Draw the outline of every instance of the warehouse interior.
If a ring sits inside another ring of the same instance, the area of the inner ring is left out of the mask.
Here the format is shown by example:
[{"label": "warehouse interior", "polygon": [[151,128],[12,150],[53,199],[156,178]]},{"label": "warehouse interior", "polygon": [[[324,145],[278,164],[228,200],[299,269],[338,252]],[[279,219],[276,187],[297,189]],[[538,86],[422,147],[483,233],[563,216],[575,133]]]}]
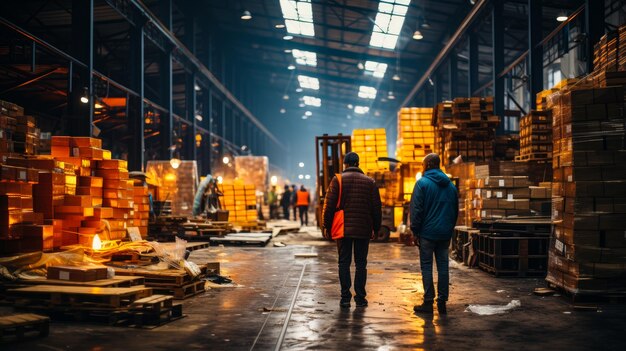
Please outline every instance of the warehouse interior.
[{"label": "warehouse interior", "polygon": [[[354,349],[379,350],[624,349],[626,319],[626,3],[621,0],[211,0],[34,0],[0,2],[0,349],[57,350],[176,350],[253,350]],[[343,161],[349,151],[359,154],[359,168],[374,183],[382,202],[380,230],[372,231],[367,258],[367,303],[340,307],[339,245],[328,237],[322,220],[332,181],[348,167]],[[432,152],[441,156],[441,169],[457,188],[458,216],[449,244],[450,294],[446,309],[423,315],[413,309],[425,300],[420,255],[409,219],[414,188],[427,171],[422,159]]]}]

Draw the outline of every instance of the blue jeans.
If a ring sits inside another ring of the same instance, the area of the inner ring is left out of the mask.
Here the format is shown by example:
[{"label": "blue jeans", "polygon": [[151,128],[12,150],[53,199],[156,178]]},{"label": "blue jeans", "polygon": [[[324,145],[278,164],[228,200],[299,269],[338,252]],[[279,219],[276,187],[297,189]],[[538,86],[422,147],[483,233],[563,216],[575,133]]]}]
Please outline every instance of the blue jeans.
[{"label": "blue jeans", "polygon": [[422,277],[424,290],[424,302],[431,303],[435,300],[435,296],[433,278],[433,254],[435,257],[438,273],[437,292],[437,302],[447,302],[449,294],[449,257],[448,252],[450,240],[431,240],[420,237],[419,241],[420,265],[422,273]]}]

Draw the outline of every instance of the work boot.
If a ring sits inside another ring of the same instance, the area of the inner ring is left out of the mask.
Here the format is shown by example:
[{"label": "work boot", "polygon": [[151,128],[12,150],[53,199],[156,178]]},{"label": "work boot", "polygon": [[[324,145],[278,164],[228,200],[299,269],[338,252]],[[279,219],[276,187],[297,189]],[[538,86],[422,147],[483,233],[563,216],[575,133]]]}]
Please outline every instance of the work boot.
[{"label": "work boot", "polygon": [[350,308],[351,304],[350,303],[350,298],[341,298],[340,303],[340,307],[343,308]]},{"label": "work boot", "polygon": [[355,301],[356,307],[366,307],[368,306],[368,302],[367,299],[364,298],[360,299],[356,299],[355,297]]},{"label": "work boot", "polygon": [[438,312],[440,315],[445,314],[447,314],[447,310],[446,303],[445,301],[441,302],[437,302],[437,308]]},{"label": "work boot", "polygon": [[424,302],[420,305],[418,305],[414,306],[414,312],[420,314],[432,314],[433,312],[433,303],[431,302]]}]

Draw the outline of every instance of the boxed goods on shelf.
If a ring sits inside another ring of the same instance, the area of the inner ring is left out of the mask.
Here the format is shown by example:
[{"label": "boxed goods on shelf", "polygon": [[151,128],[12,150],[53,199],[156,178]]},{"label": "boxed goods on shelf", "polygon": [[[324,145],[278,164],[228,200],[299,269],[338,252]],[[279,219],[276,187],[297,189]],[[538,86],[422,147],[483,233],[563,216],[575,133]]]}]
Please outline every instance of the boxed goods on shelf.
[{"label": "boxed goods on shelf", "polygon": [[554,152],[553,161],[554,172],[552,187],[552,217],[554,224],[554,234],[550,246],[549,268],[547,278],[549,282],[574,294],[600,294],[622,291],[626,288],[626,268],[624,264],[626,255],[626,243],[623,237],[626,227],[626,223],[623,219],[626,214],[626,152],[624,148],[626,138],[623,120],[624,92],[623,87],[591,88],[578,86],[563,90],[550,96],[549,101],[552,108]]},{"label": "boxed goods on shelf", "polygon": [[441,156],[444,165],[451,163],[458,156],[462,156],[465,162],[485,162],[494,158],[494,147],[495,129],[501,119],[493,114],[493,97],[483,98],[473,97],[471,98],[456,98],[452,101],[446,101],[438,104],[433,114],[433,122],[436,132],[436,150]]},{"label": "boxed goods on shelf", "polygon": [[182,161],[178,168],[174,170],[169,161],[155,161],[151,160],[147,162],[146,173],[151,182],[155,182],[159,189],[155,201],[171,201],[171,209],[172,215],[179,216],[192,216],[193,201],[198,184],[198,175],[196,161]]},{"label": "boxed goods on shelf", "polygon": [[246,184],[253,184],[258,192],[265,192],[267,189],[267,185],[269,169],[269,161],[267,157],[263,156],[237,156],[235,159],[235,169],[237,176],[237,178]]},{"label": "boxed goods on shelf", "polygon": [[406,164],[414,162],[421,163],[424,156],[435,151],[435,131],[431,124],[433,108],[409,107],[411,108],[402,108],[398,113],[398,126],[397,159]]},{"label": "boxed goods on shelf", "polygon": [[236,182],[219,184],[218,189],[223,195],[221,198],[223,208],[229,211],[229,222],[239,225],[257,221],[258,217],[256,206],[257,201],[256,196],[257,191],[255,186],[251,184],[246,184],[240,181],[234,181]]},{"label": "boxed goods on shelf", "polygon": [[378,172],[383,172],[389,169],[388,162],[379,162],[378,157],[388,157],[387,146],[386,133],[384,129],[354,129],[352,137],[352,151],[357,153],[359,156],[359,166],[365,173]]}]

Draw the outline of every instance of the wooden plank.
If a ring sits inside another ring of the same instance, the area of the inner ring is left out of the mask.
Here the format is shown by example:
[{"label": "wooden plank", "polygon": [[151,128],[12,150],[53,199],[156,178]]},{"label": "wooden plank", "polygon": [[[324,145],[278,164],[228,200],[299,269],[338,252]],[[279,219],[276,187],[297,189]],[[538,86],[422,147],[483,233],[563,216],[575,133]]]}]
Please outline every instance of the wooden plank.
[{"label": "wooden plank", "polygon": [[136,276],[116,276],[115,278],[98,280],[87,282],[76,282],[63,280],[49,279],[29,279],[19,280],[15,282],[15,285],[55,285],[76,286],[99,287],[130,287],[144,284],[144,278]]},{"label": "wooden plank", "polygon": [[79,286],[66,286],[44,285],[37,285],[39,286],[26,287],[6,290],[10,293],[50,293],[61,294],[84,295],[109,296],[123,296],[145,292],[145,291],[150,289],[142,286],[138,287],[106,288]]}]

